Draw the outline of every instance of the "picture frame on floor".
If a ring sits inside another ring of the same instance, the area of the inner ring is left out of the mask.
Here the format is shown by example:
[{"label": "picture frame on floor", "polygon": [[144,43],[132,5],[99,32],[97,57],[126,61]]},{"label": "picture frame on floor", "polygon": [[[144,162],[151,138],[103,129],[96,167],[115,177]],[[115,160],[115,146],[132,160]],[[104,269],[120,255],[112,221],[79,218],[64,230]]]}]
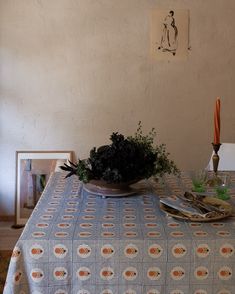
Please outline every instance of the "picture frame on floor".
[{"label": "picture frame on floor", "polygon": [[71,161],[73,152],[71,151],[16,151],[16,184],[15,207],[15,225],[12,227],[20,227],[25,225],[32,212],[36,205],[44,189],[52,172],[61,171],[60,167],[69,160]]}]

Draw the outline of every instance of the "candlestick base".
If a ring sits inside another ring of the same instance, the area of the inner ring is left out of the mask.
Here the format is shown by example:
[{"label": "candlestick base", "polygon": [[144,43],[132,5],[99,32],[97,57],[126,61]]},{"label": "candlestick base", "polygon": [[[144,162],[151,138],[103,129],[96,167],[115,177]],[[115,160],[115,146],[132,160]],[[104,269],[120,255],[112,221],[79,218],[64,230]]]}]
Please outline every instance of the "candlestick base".
[{"label": "candlestick base", "polygon": [[215,173],[212,178],[207,181],[207,185],[210,187],[214,187],[218,186],[222,184],[222,181]]},{"label": "candlestick base", "polygon": [[218,144],[212,143],[213,148],[214,152],[214,155],[212,157],[213,167],[213,171],[214,173],[212,178],[207,181],[207,185],[211,186],[209,187],[214,187],[220,185],[221,185],[222,181],[218,176],[217,174],[219,163],[219,157],[218,152],[220,148],[221,144],[219,142]]}]

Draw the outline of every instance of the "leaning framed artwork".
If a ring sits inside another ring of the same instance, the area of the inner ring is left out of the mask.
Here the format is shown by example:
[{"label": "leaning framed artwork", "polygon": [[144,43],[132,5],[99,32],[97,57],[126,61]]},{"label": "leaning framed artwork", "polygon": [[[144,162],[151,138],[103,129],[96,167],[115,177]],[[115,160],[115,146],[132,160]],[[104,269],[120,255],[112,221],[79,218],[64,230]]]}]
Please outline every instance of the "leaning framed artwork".
[{"label": "leaning framed artwork", "polygon": [[56,171],[60,171],[59,167],[65,163],[69,160],[72,160],[72,151],[16,151],[16,187],[15,210],[15,227],[25,225],[28,219],[36,205],[44,189],[51,174]]}]

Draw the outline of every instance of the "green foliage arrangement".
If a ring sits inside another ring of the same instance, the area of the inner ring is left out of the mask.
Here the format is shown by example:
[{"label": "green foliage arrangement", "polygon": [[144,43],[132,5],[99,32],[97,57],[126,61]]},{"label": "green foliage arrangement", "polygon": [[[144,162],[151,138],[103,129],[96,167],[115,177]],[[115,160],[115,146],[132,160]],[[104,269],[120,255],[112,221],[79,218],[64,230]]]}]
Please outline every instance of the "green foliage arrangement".
[{"label": "green foliage arrangement", "polygon": [[169,154],[166,150],[165,144],[158,145],[154,146],[154,139],[156,135],[156,132],[154,128],[146,135],[143,134],[141,122],[139,122],[137,130],[133,136],[129,136],[125,138],[122,134],[116,133],[112,133],[110,139],[112,143],[109,145],[105,145],[98,148],[94,147],[90,152],[90,157],[87,159],[80,160],[80,158],[76,164],[70,162],[70,166],[66,164],[60,168],[63,170],[68,171],[66,178],[74,174],[78,176],[80,180],[86,183],[92,180],[102,180],[108,183],[126,183],[151,177],[152,176],[161,176],[165,173],[171,174],[169,173],[177,174],[179,171],[173,161],[168,158]]}]

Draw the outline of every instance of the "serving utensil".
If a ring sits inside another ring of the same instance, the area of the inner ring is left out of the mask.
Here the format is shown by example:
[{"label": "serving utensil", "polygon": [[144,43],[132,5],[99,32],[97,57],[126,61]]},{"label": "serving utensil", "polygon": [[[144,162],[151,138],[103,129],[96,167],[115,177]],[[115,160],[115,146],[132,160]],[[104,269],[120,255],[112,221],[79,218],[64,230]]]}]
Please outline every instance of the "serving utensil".
[{"label": "serving utensil", "polygon": [[[224,212],[220,211],[219,213],[214,211],[207,212],[205,213],[191,214],[181,210],[180,211],[162,203],[161,202],[161,207],[163,210],[164,211],[174,217],[179,218],[186,219],[194,221],[202,221],[215,220],[220,219],[225,217],[226,215]],[[199,209],[198,210],[199,212]]]},{"label": "serving utensil", "polygon": [[206,197],[202,195],[198,195],[194,193],[189,192],[185,192],[184,195],[185,196],[180,195],[176,195],[178,198],[185,202],[189,204],[194,208],[198,210],[202,214],[204,214],[208,212],[224,212],[224,208],[217,207],[214,205],[213,205],[206,203],[203,202],[203,198],[205,198]]},{"label": "serving utensil", "polygon": [[224,208],[220,208],[210,204],[203,202],[203,198],[205,198],[206,197],[202,195],[198,195],[194,193],[190,192],[185,192],[183,197],[178,197],[181,199],[193,204],[195,206],[199,206],[197,207],[202,208],[208,212],[214,212],[212,211],[220,212],[224,212]]}]

